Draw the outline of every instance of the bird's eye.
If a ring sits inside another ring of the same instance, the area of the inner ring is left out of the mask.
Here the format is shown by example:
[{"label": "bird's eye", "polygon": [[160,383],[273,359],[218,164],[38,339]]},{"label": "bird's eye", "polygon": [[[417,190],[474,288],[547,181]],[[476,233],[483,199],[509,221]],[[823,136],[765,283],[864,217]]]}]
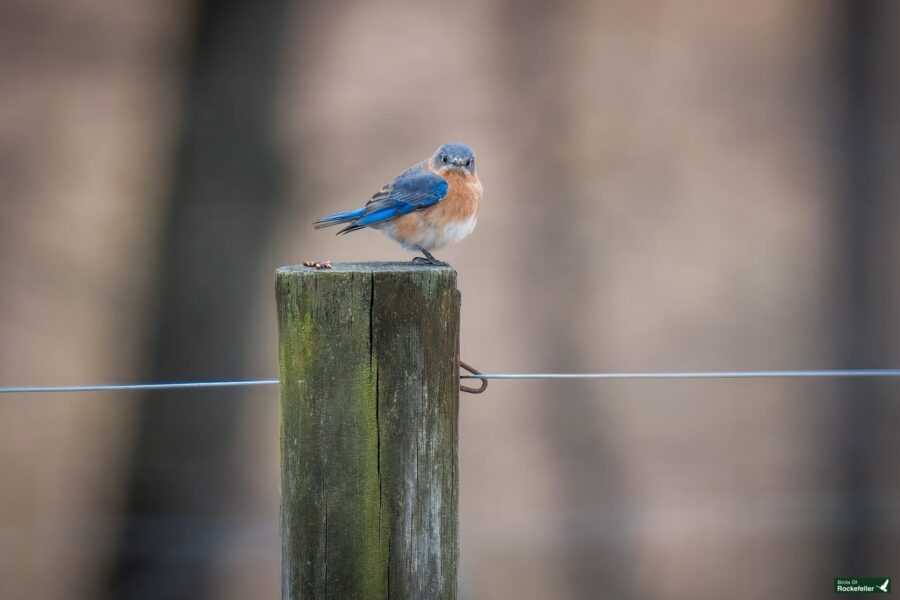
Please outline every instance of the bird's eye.
[{"label": "bird's eye", "polygon": [[468,167],[470,166],[472,161],[471,159],[467,159],[465,163],[465,166]]},{"label": "bird's eye", "polygon": [[448,159],[446,155],[442,155],[441,158],[442,163],[445,164],[448,162]]}]

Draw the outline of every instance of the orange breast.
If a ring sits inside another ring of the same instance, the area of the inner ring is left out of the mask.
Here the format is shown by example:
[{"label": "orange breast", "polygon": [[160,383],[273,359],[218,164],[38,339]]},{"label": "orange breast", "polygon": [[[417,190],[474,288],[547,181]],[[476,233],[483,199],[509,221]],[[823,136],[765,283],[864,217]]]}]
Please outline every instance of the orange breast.
[{"label": "orange breast", "polygon": [[447,195],[438,203],[421,212],[422,216],[436,225],[441,225],[451,223],[467,222],[477,216],[483,191],[483,187],[476,174],[471,175],[455,170],[450,170],[441,174],[447,181],[449,185]]}]

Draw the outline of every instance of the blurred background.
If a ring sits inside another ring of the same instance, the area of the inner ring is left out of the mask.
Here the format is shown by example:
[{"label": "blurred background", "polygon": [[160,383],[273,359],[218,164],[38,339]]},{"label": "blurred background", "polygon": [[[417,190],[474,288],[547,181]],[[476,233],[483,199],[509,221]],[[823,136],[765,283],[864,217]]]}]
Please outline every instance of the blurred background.
[{"label": "blurred background", "polygon": [[[457,267],[463,300],[461,347],[464,359],[490,372],[862,368],[900,367],[900,3],[863,0],[730,2],[473,0],[435,2],[175,0],[0,0],[0,386],[276,377],[273,270],[303,260],[406,260],[411,256],[375,231],[339,238],[307,226],[316,216],[356,207],[407,166],[429,155],[442,141],[461,140],[475,147],[486,196],[474,236],[438,255]],[[822,598],[838,576],[900,576],[900,381],[757,380],[751,381],[494,382],[486,395],[461,398],[461,591],[466,599]],[[277,389],[0,396],[0,598],[15,599],[238,599],[279,597]]]}]

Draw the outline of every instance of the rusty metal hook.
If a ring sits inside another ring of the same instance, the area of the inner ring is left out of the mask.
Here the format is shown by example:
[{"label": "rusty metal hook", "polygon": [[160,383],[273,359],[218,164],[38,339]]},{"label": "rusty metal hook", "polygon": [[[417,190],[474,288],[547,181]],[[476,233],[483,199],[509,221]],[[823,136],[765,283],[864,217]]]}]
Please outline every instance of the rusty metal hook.
[{"label": "rusty metal hook", "polygon": [[[479,394],[484,392],[488,386],[488,381],[486,378],[480,377],[481,383],[480,387],[476,388],[460,384],[460,391],[461,391],[473,394]],[[482,373],[468,364],[461,360],[459,362],[461,368],[467,371],[473,375],[480,376]]]}]

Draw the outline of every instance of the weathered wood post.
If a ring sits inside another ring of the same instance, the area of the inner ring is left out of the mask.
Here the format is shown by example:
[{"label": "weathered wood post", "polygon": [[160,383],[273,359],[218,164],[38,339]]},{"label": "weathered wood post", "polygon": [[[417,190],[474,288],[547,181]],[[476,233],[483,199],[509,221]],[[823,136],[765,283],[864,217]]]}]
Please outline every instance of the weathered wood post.
[{"label": "weathered wood post", "polygon": [[459,295],[453,269],[388,263],[336,264],[330,271],[296,267],[279,268],[276,276],[281,394],[281,476],[282,598],[287,599],[457,599],[458,536],[458,379]]}]

